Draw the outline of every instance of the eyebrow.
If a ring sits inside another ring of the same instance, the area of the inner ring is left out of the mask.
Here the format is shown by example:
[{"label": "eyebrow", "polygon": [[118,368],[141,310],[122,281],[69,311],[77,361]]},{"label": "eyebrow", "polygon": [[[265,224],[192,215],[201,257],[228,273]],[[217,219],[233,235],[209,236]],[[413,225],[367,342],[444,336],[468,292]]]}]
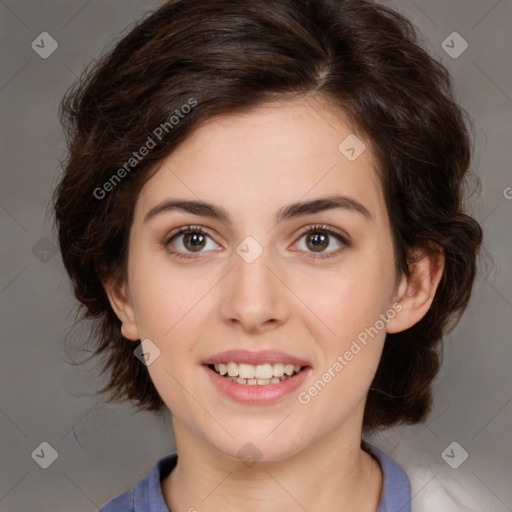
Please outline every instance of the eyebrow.
[{"label": "eyebrow", "polygon": [[[280,209],[277,214],[275,219],[275,223],[309,214],[313,214],[334,209],[341,209],[362,214],[367,220],[373,220],[371,213],[364,205],[355,199],[347,196],[335,195],[290,204]],[[204,201],[192,200],[175,199],[171,200],[166,200],[153,207],[145,216],[143,222],[146,223],[158,215],[176,210],[220,220],[227,225],[231,225],[232,223],[229,213],[221,207]]]}]

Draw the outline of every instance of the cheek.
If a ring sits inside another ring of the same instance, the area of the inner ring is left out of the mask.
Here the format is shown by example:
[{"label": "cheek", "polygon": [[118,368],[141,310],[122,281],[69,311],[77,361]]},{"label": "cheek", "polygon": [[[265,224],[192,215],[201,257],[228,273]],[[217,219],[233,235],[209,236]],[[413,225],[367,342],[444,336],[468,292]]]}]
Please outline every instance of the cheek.
[{"label": "cheek", "polygon": [[[359,263],[346,267],[323,281],[322,291],[310,292],[306,301],[315,306],[315,315],[308,315],[308,327],[321,347],[322,355],[318,369],[320,390],[325,387],[326,391],[316,403],[316,407],[332,410],[332,403],[338,404],[336,420],[341,421],[366,395],[376,372],[380,359],[386,334],[386,324],[380,318],[390,309],[389,298],[394,282],[394,274],[392,260],[381,258],[360,258]],[[315,389],[305,390],[306,397],[315,396]]]},{"label": "cheek", "polygon": [[169,264],[156,265],[154,260],[150,265],[140,265],[133,274],[134,304],[137,324],[142,338],[148,338],[158,347],[159,355],[148,368],[151,379],[164,401],[171,410],[189,410],[191,415],[194,411],[194,406],[183,392],[182,383],[186,382],[190,371],[197,362],[197,355],[194,351],[196,342],[204,333],[202,326],[208,314],[209,303],[207,294],[215,282],[211,275],[198,275],[198,270],[178,271],[171,269]]},{"label": "cheek", "polygon": [[197,307],[203,300],[216,282],[214,271],[210,268],[192,267],[188,268],[179,268],[171,263],[163,251],[155,257],[151,253],[139,255],[132,262],[129,275],[130,286],[137,324],[142,335],[151,339],[160,340],[164,344],[174,331],[197,316]]},{"label": "cheek", "polygon": [[389,299],[393,291],[395,274],[392,258],[388,251],[374,251],[355,254],[340,264],[339,269],[319,277],[316,281],[316,286],[312,287],[305,280],[302,292],[305,298],[304,302],[311,306],[326,328],[325,332],[328,338],[335,340],[347,342],[356,337],[362,330],[373,325],[390,306]]}]

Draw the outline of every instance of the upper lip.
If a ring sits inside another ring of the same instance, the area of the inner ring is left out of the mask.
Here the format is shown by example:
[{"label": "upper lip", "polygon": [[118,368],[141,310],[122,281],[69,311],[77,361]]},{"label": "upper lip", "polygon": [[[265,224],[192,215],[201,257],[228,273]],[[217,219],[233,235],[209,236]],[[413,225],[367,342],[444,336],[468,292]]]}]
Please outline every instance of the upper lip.
[{"label": "upper lip", "polygon": [[226,363],[231,361],[235,362],[255,365],[268,363],[273,364],[281,363],[286,364],[291,364],[303,366],[311,366],[309,361],[278,351],[272,350],[266,350],[255,352],[244,350],[229,350],[217,354],[206,359],[203,364],[208,365],[213,364]]}]

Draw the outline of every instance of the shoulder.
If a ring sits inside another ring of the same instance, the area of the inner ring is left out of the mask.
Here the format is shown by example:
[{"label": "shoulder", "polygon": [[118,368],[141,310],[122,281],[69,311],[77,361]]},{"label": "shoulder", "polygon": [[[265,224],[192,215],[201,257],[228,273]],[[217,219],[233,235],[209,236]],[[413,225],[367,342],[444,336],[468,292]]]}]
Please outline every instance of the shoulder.
[{"label": "shoulder", "polygon": [[133,490],[131,490],[123,493],[111,500],[100,508],[98,512],[134,512]]},{"label": "shoulder", "polygon": [[412,512],[431,512],[434,510],[443,510],[443,512],[458,512],[463,509],[466,512],[477,512],[481,497],[475,495],[472,489],[473,485],[469,484],[469,481],[463,482],[464,478],[462,475],[456,478],[443,468],[439,463],[435,463],[430,466],[406,463],[404,466],[409,476],[413,493],[414,499],[412,503]]},{"label": "shoulder", "polygon": [[150,510],[167,510],[161,490],[160,481],[169,474],[176,465],[177,461],[177,453],[174,452],[159,459],[154,465],[148,474],[137,483],[133,489],[124,492],[108,502],[100,508],[98,512],[146,512]]},{"label": "shoulder", "polygon": [[435,442],[427,442],[419,443],[404,437],[394,441],[389,433],[390,440],[384,435],[379,436],[379,445],[397,462],[407,475],[411,486],[411,512],[431,512],[441,510],[445,512],[477,512],[489,508],[478,491],[479,487],[465,468],[451,469],[441,458],[441,450]]}]

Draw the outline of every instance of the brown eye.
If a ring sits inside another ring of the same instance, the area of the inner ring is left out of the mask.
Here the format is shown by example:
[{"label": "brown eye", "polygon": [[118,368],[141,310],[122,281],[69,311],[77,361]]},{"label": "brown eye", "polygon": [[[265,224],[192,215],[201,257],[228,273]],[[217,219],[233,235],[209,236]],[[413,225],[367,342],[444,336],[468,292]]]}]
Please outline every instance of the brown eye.
[{"label": "brown eye", "polygon": [[199,233],[188,233],[183,236],[183,244],[186,249],[192,252],[197,252],[204,248],[206,241],[206,237]]},{"label": "brown eye", "polygon": [[349,240],[339,233],[323,226],[314,226],[303,232],[296,244],[297,249],[306,253],[315,258],[321,258],[335,256],[341,252],[345,248],[350,247]]},{"label": "brown eye", "polygon": [[199,227],[188,226],[182,228],[167,239],[165,245],[170,252],[176,255],[185,255],[193,253],[199,253],[220,248],[207,233],[206,231]]},{"label": "brown eye", "polygon": [[327,234],[317,232],[313,232],[306,235],[306,244],[308,248],[315,252],[321,252],[329,246],[329,238]]}]

